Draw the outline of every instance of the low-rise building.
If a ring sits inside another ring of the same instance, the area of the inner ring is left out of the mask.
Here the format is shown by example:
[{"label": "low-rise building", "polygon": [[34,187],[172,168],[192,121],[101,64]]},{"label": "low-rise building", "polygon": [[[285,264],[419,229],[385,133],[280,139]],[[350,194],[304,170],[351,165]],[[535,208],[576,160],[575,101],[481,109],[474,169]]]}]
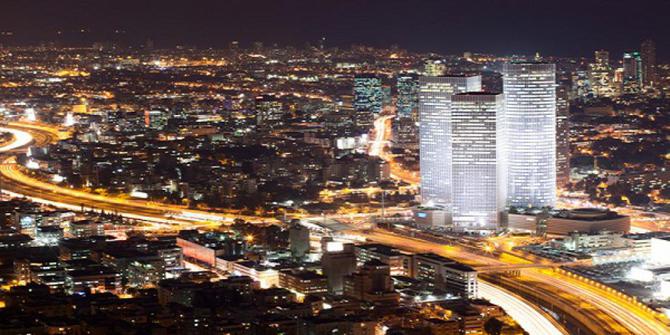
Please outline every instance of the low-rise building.
[{"label": "low-rise building", "polygon": [[358,266],[361,266],[367,262],[373,260],[378,260],[390,267],[390,272],[392,276],[410,276],[412,272],[412,255],[387,245],[381,244],[366,244],[362,245],[357,245],[354,249]]},{"label": "low-rise building", "polygon": [[444,257],[431,253],[415,254],[413,259],[414,267],[414,278],[427,282],[436,288],[445,290],[459,296],[466,298],[474,298],[478,296],[477,271],[466,265]]},{"label": "low-rise building", "polygon": [[279,271],[279,275],[278,286],[304,295],[311,294],[319,294],[326,293],[328,290],[326,277],[313,271],[289,269]]}]

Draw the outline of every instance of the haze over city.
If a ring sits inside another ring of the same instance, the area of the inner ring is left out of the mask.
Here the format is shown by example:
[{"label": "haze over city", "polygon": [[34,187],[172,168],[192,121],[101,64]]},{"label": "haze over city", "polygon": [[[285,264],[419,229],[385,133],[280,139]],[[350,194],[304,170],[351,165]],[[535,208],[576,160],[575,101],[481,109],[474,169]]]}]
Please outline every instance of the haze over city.
[{"label": "haze over city", "polygon": [[10,1],[0,10],[0,334],[22,334],[449,335],[670,334],[670,72],[667,15],[668,1],[413,1],[87,1],[57,1]]}]

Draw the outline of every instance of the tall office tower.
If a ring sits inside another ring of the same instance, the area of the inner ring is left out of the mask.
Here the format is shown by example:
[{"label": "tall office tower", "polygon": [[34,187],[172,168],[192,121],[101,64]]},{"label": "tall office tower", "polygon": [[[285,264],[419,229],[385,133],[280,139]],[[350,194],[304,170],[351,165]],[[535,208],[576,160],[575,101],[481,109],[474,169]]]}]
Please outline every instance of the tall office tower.
[{"label": "tall office tower", "polygon": [[444,59],[436,57],[431,57],[424,60],[424,76],[443,76],[446,72],[446,63]]},{"label": "tall office tower", "polygon": [[262,95],[255,98],[256,120],[258,126],[270,128],[281,126],[283,124],[282,120],[284,116],[283,106],[276,96],[272,95]]},{"label": "tall office tower", "polygon": [[556,199],[556,95],[555,64],[533,62],[505,63],[503,69],[503,84],[505,100],[505,119],[507,131],[506,140],[508,200],[510,206],[521,207],[535,207],[554,206]]},{"label": "tall office tower", "polygon": [[419,102],[420,166],[422,202],[442,206],[449,212],[452,201],[452,150],[451,97],[455,94],[466,92],[481,91],[481,76],[441,76],[439,77],[420,77],[419,90]]},{"label": "tall office tower", "polygon": [[612,70],[609,63],[609,52],[604,50],[595,51],[595,62],[589,65],[589,80],[594,97],[608,97],[613,96],[616,92],[612,82]]},{"label": "tall office tower", "polygon": [[310,244],[310,232],[308,228],[298,223],[292,223],[289,229],[289,243],[291,255],[296,258],[302,258],[309,252]]},{"label": "tall office tower", "polygon": [[583,100],[592,97],[592,93],[589,76],[587,75],[586,71],[576,70],[578,71],[573,72],[571,80],[572,84],[571,91],[571,99],[581,99]]},{"label": "tall office tower", "polygon": [[492,232],[505,225],[506,187],[506,163],[504,146],[505,142],[504,99],[502,94],[483,92],[458,93],[452,97],[452,141],[453,211],[453,225],[457,230],[477,232]]},{"label": "tall office tower", "polygon": [[374,75],[366,74],[358,75],[354,78],[354,85],[353,89],[354,97],[353,106],[355,113],[354,121],[357,127],[370,127],[373,123],[375,116],[382,111],[383,100],[384,96],[381,78]]},{"label": "tall office tower", "polygon": [[639,52],[626,52],[623,56],[623,89],[624,93],[635,93],[639,91],[642,85],[642,60]]},{"label": "tall office tower", "polygon": [[401,74],[403,73],[397,75],[397,96],[396,105],[398,118],[416,118],[418,106],[418,76],[415,74]]},{"label": "tall office tower", "polygon": [[556,97],[556,106],[557,110],[556,115],[556,165],[557,187],[564,188],[569,184],[570,178],[570,149],[569,132],[570,128],[569,121],[569,101],[567,85],[561,84],[557,86]]},{"label": "tall office tower", "polygon": [[409,150],[418,150],[418,128],[417,124],[418,118],[418,75],[411,73],[402,73],[397,75],[397,97],[396,101],[397,119],[393,124],[393,147]]},{"label": "tall office tower", "polygon": [[641,46],[642,75],[643,83],[645,87],[651,87],[657,85],[656,60],[656,48],[654,40],[645,40]]}]

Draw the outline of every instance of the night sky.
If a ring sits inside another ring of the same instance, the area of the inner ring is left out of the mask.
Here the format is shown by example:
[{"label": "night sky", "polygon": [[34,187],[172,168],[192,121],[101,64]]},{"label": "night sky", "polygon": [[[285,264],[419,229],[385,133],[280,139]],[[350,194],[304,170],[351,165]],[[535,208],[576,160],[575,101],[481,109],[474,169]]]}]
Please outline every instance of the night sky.
[{"label": "night sky", "polygon": [[[431,51],[443,53],[460,53],[464,51],[487,52],[502,54],[539,52],[546,54],[565,56],[591,56],[594,49],[607,48],[615,55],[627,49],[638,49],[643,38],[652,38],[657,42],[659,58],[668,59],[670,55],[670,0],[569,0],[559,1],[533,0],[406,1],[392,0],[269,0],[265,1],[215,0],[119,0],[115,1],[99,0],[3,0],[0,9],[0,31],[13,31],[13,37],[0,37],[0,44],[30,44],[48,40],[71,44],[89,45],[92,41],[113,40],[139,44],[149,38],[153,39],[158,47],[171,47],[176,44],[193,45],[201,47],[222,47],[232,40],[238,40],[244,44],[259,41],[300,46],[307,42],[314,43],[324,35],[329,45],[346,46],[355,43],[384,47],[395,44],[413,51]],[[83,27],[87,33],[79,32]]]}]

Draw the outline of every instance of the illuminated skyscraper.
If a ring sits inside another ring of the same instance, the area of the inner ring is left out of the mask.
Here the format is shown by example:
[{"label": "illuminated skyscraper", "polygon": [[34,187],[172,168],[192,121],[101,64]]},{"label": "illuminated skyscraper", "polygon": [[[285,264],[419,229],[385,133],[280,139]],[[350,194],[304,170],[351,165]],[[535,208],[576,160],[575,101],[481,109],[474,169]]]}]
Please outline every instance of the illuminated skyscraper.
[{"label": "illuminated skyscraper", "polygon": [[354,86],[353,90],[354,96],[353,106],[355,113],[355,124],[360,127],[370,127],[374,120],[375,116],[381,112],[383,103],[384,96],[381,78],[374,75],[365,74],[363,75],[357,75],[354,79]]},{"label": "illuminated skyscraper", "polygon": [[418,102],[418,76],[415,74],[401,74],[403,73],[397,75],[397,98],[396,105],[398,118],[412,118],[417,114]]},{"label": "illuminated skyscraper", "polygon": [[656,49],[655,44],[653,40],[645,40],[641,46],[642,77],[644,86],[646,87],[655,86],[658,82],[656,70]]},{"label": "illuminated skyscraper", "polygon": [[505,224],[506,188],[506,163],[504,147],[505,142],[504,101],[502,94],[482,92],[460,93],[452,97],[452,131],[453,143],[452,147],[453,203],[453,224],[456,229],[467,231],[494,231]]},{"label": "illuminated skyscraper", "polygon": [[586,71],[576,70],[578,71],[573,72],[571,80],[572,84],[571,91],[571,99],[587,99],[592,97],[592,93],[589,76],[587,75]]},{"label": "illuminated skyscraper", "polygon": [[570,177],[570,149],[569,132],[570,128],[569,123],[569,104],[568,89],[566,85],[558,85],[556,93],[557,100],[556,105],[557,110],[556,117],[556,161],[557,187],[565,187],[569,183]]},{"label": "illuminated skyscraper", "polygon": [[535,207],[554,206],[556,199],[556,82],[555,65],[537,62],[504,63],[503,70],[503,84],[505,99],[505,121],[507,130],[506,143],[506,152],[508,159],[508,201],[510,206],[523,207],[531,206]]},{"label": "illuminated skyscraper", "polygon": [[256,124],[261,127],[271,128],[279,126],[282,124],[282,119],[284,115],[282,104],[275,95],[262,95],[255,98],[256,116]]},{"label": "illuminated skyscraper", "polygon": [[397,119],[393,124],[393,146],[397,148],[401,148],[413,150],[417,150],[418,140],[418,85],[419,87],[418,75],[411,73],[402,73],[397,75],[397,97],[396,101]]},{"label": "illuminated skyscraper", "polygon": [[444,59],[435,57],[432,57],[424,60],[424,76],[441,76],[445,74],[446,70],[446,63]]},{"label": "illuminated skyscraper", "polygon": [[609,52],[603,50],[595,51],[595,62],[589,65],[589,80],[594,97],[609,97],[615,95],[615,89],[612,82],[612,70],[609,63]]},{"label": "illuminated skyscraper", "polygon": [[626,52],[623,56],[623,89],[624,93],[634,93],[639,91],[642,86],[642,60],[639,52]]},{"label": "illuminated skyscraper", "polygon": [[452,138],[451,131],[452,127],[451,104],[452,95],[465,92],[481,91],[481,76],[441,76],[439,77],[420,77],[419,82],[420,160],[421,186],[422,199],[423,203],[432,203],[436,205],[443,205],[450,211],[452,200]]}]

